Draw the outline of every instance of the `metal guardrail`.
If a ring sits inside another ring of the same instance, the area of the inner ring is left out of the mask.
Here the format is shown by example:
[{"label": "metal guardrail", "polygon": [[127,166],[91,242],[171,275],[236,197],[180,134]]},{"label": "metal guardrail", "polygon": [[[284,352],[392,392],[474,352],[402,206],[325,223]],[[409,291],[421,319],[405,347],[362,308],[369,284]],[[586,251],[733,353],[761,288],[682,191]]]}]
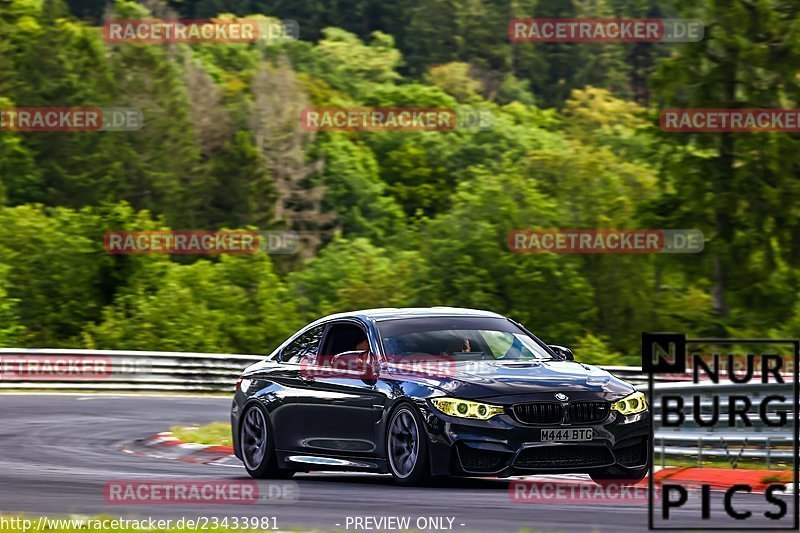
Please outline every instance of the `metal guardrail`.
[{"label": "metal guardrail", "polygon": [[[0,366],[0,390],[17,389],[27,390],[60,389],[137,391],[229,391],[242,370],[248,365],[264,359],[265,355],[224,354],[147,351],[62,349],[2,348],[0,352],[0,365],[14,356],[52,358],[64,357],[73,360],[80,358],[108,361],[107,373],[92,378],[69,376],[51,376],[47,379],[33,379],[7,372]],[[647,375],[643,373],[640,367],[610,366],[604,368],[621,378],[636,384],[644,384],[647,380]]]},{"label": "metal guardrail", "polygon": [[[0,364],[16,356],[28,357],[37,356],[44,358],[81,358],[108,361],[107,373],[92,378],[69,376],[51,376],[47,379],[36,379],[7,372],[0,366],[0,390],[17,389],[25,390],[62,389],[136,391],[230,391],[235,380],[246,366],[264,359],[265,355],[224,354],[145,351],[65,349],[26,349],[0,348]],[[646,383],[647,377],[639,367],[611,366],[605,368],[621,378],[636,383]]]},{"label": "metal guardrail", "polygon": [[670,435],[657,432],[655,436],[654,461],[664,466],[668,457],[677,457],[695,459],[699,468],[705,459],[726,460],[733,468],[741,461],[765,462],[767,469],[779,463],[794,464],[794,438],[790,435],[757,435],[739,436],[717,434],[713,435]]},{"label": "metal guardrail", "polygon": [[[733,466],[742,461],[756,461],[765,463],[768,468],[778,463],[794,464],[794,433],[793,416],[794,384],[789,381],[785,383],[724,383],[716,384],[711,382],[691,383],[660,383],[653,390],[654,399],[653,414],[657,423],[654,442],[655,460],[663,465],[668,457],[689,458],[701,466],[704,459],[724,460]],[[683,398],[683,412],[686,418],[679,428],[660,427],[662,399],[666,394]],[[734,416],[734,427],[727,425],[731,395],[747,398],[752,403],[747,413],[750,426],[746,425],[738,416]],[[769,425],[761,417],[759,408],[763,399],[772,395],[784,397],[785,401],[771,401],[765,414],[767,421],[775,423],[780,421],[780,411],[786,414],[786,425],[778,427]],[[719,424],[709,427],[698,424],[695,415],[706,421],[711,420],[715,400],[718,404]],[[694,403],[694,397],[699,397],[697,414]]]},{"label": "metal guardrail", "polygon": [[[265,359],[260,355],[218,354],[170,352],[51,349],[0,349],[0,390],[18,389],[23,390],[62,390],[115,391],[196,392],[232,391],[233,385],[243,369],[252,363]],[[86,376],[64,375],[49,375],[42,379],[27,373],[14,372],[14,357],[27,358],[34,356],[41,357],[43,363],[54,363],[59,357],[64,360],[93,362],[99,370]]]},{"label": "metal guardrail", "polygon": [[[0,390],[70,390],[136,392],[231,392],[235,381],[246,366],[264,359],[263,355],[193,353],[173,352],[52,349],[8,349],[0,349]],[[787,398],[786,402],[773,404],[777,408],[791,412],[792,384],[726,384],[674,382],[674,375],[658,378],[654,392],[656,399],[666,393],[688,397],[698,393],[708,395],[700,403],[701,414],[708,415],[712,393],[720,397],[720,417],[727,417],[727,397],[732,392],[749,397],[753,402],[751,413],[752,427],[747,428],[747,437],[740,433],[714,431],[691,422],[694,407],[691,401],[685,400],[684,411],[688,421],[679,429],[658,428],[655,437],[656,460],[674,456],[697,458],[698,464],[705,458],[726,458],[730,461],[741,459],[759,459],[767,462],[791,460],[793,439],[792,426],[776,429],[763,424],[756,411],[760,400],[767,394],[781,394]],[[91,360],[107,363],[102,374],[92,378],[69,376],[38,379],[7,372],[7,362],[16,357],[30,358],[32,355],[47,359]],[[606,370],[637,385],[640,390],[646,390],[647,376],[640,367],[606,366]],[[660,402],[656,400],[653,410],[657,418],[660,412]],[[772,413],[769,418],[774,420],[777,415]]]}]

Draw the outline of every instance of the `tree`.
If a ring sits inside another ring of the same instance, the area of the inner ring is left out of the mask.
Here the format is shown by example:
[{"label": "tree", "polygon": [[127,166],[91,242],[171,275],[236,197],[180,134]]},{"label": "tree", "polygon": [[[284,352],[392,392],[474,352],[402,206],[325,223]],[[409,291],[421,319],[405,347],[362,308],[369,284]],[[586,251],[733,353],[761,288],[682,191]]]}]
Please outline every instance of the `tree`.
[{"label": "tree", "polygon": [[302,253],[306,256],[312,254],[321,243],[334,219],[332,214],[323,212],[321,206],[324,195],[324,187],[310,184],[309,178],[320,169],[319,161],[309,161],[307,152],[315,137],[315,132],[304,129],[300,122],[301,111],[310,105],[299,85],[294,72],[286,58],[282,57],[275,66],[264,62],[253,81],[254,105],[252,128],[255,135],[255,145],[260,150],[270,175],[274,178],[277,195],[275,210],[276,219],[290,229],[301,232],[304,244]]},{"label": "tree", "polygon": [[[36,164],[33,153],[25,146],[23,136],[18,133],[9,131],[3,133],[0,137],[0,206],[6,204],[15,205],[39,199],[43,196],[41,173]],[[11,101],[5,98],[0,98],[0,108],[13,108]]]},{"label": "tree", "polygon": [[470,76],[470,68],[469,64],[462,62],[453,62],[448,64],[431,66],[426,77],[429,81],[457,99],[460,102],[466,102],[477,99],[478,93],[481,89],[481,84]]},{"label": "tree", "polygon": [[11,325],[18,324],[25,328],[26,336],[33,346],[45,347],[58,346],[75,346],[81,330],[85,324],[97,318],[103,301],[101,282],[106,261],[101,253],[103,225],[99,217],[88,210],[77,212],[63,208],[45,208],[41,204],[0,209],[0,261],[4,266],[4,285],[2,289],[10,300],[0,305],[6,314],[10,312],[9,303],[15,304],[18,321],[12,319]]},{"label": "tree", "polygon": [[121,292],[112,305],[104,309],[102,320],[86,328],[84,341],[89,347],[124,349],[266,354],[284,340],[299,326],[291,299],[287,297],[284,287],[272,270],[268,255],[251,256],[222,256],[218,262],[201,260],[189,265],[181,265],[156,259],[149,261],[125,291]]},{"label": "tree", "polygon": [[319,42],[317,47],[320,53],[332,66],[338,79],[342,81],[348,91],[355,93],[367,93],[374,85],[400,80],[400,75],[395,71],[402,59],[401,53],[394,48],[394,40],[391,36],[380,32],[375,32],[371,35],[372,39],[367,46],[355,35],[337,28],[326,28],[323,32],[324,38]]},{"label": "tree", "polygon": [[[576,359],[583,363],[599,365],[618,365],[622,363],[622,355],[611,348],[607,340],[588,332],[579,338],[571,348],[576,357]],[[641,364],[640,358],[633,356],[628,356],[624,362],[629,364],[636,365]]]},{"label": "tree", "polygon": [[20,323],[17,310],[18,300],[9,298],[8,293],[8,287],[9,283],[7,279],[9,268],[7,265],[0,263],[0,347],[7,347],[20,345],[24,331]]},{"label": "tree", "polygon": [[364,143],[353,139],[341,132],[328,132],[322,135],[317,147],[325,164],[318,180],[325,186],[324,208],[336,213],[343,233],[349,236],[362,236],[370,238],[379,243],[385,241],[388,235],[396,233],[403,222],[403,213],[395,198],[391,196],[385,183],[380,177],[380,166],[373,153]]},{"label": "tree", "polygon": [[411,273],[420,269],[420,263],[415,252],[393,253],[373,245],[368,240],[361,238],[352,240],[337,238],[324,248],[317,257],[307,262],[302,269],[287,276],[290,293],[297,302],[299,311],[305,320],[311,320],[331,313],[375,307],[407,306],[412,296]]},{"label": "tree", "polygon": [[567,255],[551,254],[520,254],[511,252],[508,245],[510,232],[516,229],[536,229],[558,227],[555,203],[542,193],[535,181],[512,169],[500,174],[478,167],[471,169],[473,179],[460,183],[455,194],[452,209],[421,226],[419,235],[412,241],[418,248],[425,262],[425,268],[415,271],[413,304],[418,305],[448,305],[486,309],[510,315],[553,342],[569,343],[583,327],[593,327],[595,323],[591,315],[593,291],[581,273],[579,261]]},{"label": "tree", "polygon": [[[675,184],[675,192],[664,193],[667,202],[670,196],[680,198],[672,218],[688,222],[705,232],[708,243],[702,264],[704,274],[713,280],[713,304],[718,317],[733,324],[741,320],[737,308],[767,328],[791,312],[798,283],[795,274],[784,275],[780,264],[785,260],[791,268],[800,264],[800,219],[797,215],[798,176],[800,172],[800,152],[795,138],[788,134],[742,133],[665,133],[665,141],[678,145],[675,152],[683,157],[668,157],[667,164]],[[695,6],[686,6],[685,13],[705,20],[706,33],[703,42],[681,47],[678,53],[662,64],[654,80],[654,87],[661,106],[709,108],[758,108],[795,107],[798,101],[795,66],[800,59],[797,18],[799,11],[796,2],[780,0],[752,3],[741,0],[722,0]]]},{"label": "tree", "polygon": [[242,130],[236,133],[231,141],[226,143],[221,153],[215,156],[209,164],[209,171],[215,182],[209,209],[209,218],[210,226],[216,228],[224,227],[241,228],[248,226],[267,228],[274,224],[274,209],[276,198],[275,183],[268,172],[260,151],[254,146],[250,132]]},{"label": "tree", "polygon": [[193,124],[198,146],[201,154],[206,160],[218,153],[231,135],[231,128],[229,115],[223,104],[223,93],[201,64],[187,55],[185,59],[185,71],[187,91],[190,103],[189,117]]}]

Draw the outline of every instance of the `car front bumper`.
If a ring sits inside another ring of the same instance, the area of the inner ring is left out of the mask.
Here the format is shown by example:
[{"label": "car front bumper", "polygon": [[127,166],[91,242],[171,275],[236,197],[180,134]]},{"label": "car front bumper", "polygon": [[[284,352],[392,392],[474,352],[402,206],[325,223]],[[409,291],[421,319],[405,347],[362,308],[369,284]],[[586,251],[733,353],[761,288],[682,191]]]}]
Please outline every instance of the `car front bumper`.
[{"label": "car front bumper", "polygon": [[[650,410],[626,416],[612,410],[603,422],[585,424],[531,425],[522,423],[509,413],[498,415],[489,420],[483,421],[458,418],[443,414],[426,401],[418,403],[426,422],[433,475],[469,475],[506,476],[552,473],[589,473],[602,471],[621,475],[648,466],[650,459]],[[541,441],[542,429],[565,429],[579,428],[592,428],[592,441],[566,442]]]}]

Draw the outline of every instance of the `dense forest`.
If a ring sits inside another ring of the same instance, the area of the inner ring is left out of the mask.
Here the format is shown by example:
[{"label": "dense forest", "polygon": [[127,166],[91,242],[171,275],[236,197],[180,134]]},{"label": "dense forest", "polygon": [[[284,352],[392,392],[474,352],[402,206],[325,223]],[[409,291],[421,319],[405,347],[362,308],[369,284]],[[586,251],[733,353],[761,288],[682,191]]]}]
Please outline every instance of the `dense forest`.
[{"label": "dense forest", "polygon": [[[488,309],[514,317],[548,341],[573,347],[579,359],[601,363],[637,363],[641,331],[679,331],[694,335],[798,337],[800,277],[800,136],[795,133],[678,133],[659,130],[659,111],[668,107],[733,108],[796,108],[800,99],[800,3],[794,0],[185,0],[106,3],[94,0],[0,0],[0,107],[140,107],[145,126],[137,132],[0,132],[0,345],[265,353],[305,322],[329,313],[368,307],[449,305]],[[104,231],[168,229],[294,230],[304,237],[302,251],[293,255],[214,256],[110,255],[103,250]],[[511,43],[507,34],[511,18],[534,17],[694,17],[705,22],[705,39],[697,43]],[[508,232],[520,228],[693,228],[705,233],[705,249],[698,254],[519,254],[508,251]],[[263,40],[248,44],[137,44],[104,42],[102,26],[107,19],[234,17],[267,17],[298,22],[300,39]],[[492,128],[443,131],[311,131],[302,127],[298,116],[307,107],[394,107],[455,108],[474,105],[492,111]]]}]

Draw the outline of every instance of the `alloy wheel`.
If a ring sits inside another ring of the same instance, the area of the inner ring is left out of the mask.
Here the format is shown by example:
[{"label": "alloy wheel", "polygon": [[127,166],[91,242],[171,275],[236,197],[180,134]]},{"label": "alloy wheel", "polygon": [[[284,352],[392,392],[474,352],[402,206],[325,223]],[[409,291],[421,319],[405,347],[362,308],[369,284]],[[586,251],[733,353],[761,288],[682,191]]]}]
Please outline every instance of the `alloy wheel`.
[{"label": "alloy wheel", "polygon": [[412,473],[419,457],[419,429],[415,417],[406,407],[397,411],[392,419],[389,431],[389,459],[394,473],[401,478],[406,478]]},{"label": "alloy wheel", "polygon": [[265,458],[267,447],[267,428],[266,421],[262,412],[257,406],[253,406],[247,411],[242,426],[241,434],[242,454],[246,466],[252,470],[258,469],[262,464]]}]

